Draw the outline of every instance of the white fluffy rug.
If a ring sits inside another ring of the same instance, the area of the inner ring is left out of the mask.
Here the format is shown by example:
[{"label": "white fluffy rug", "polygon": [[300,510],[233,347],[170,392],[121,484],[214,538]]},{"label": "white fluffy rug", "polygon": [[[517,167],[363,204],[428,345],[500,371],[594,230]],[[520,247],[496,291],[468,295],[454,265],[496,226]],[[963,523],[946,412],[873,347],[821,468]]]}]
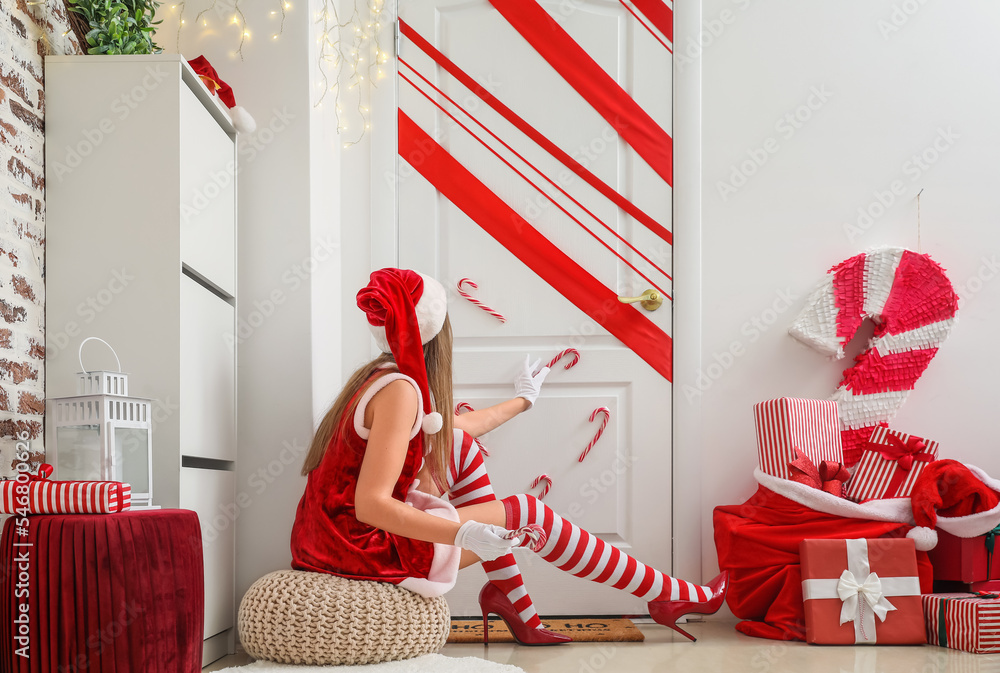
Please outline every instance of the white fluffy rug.
[{"label": "white fluffy rug", "polygon": [[259,671],[270,673],[404,673],[524,673],[523,669],[515,666],[496,663],[474,657],[456,658],[435,654],[431,654],[411,659],[360,666],[303,666],[283,664],[266,661],[257,661],[248,665],[223,669],[217,673],[238,673]]}]

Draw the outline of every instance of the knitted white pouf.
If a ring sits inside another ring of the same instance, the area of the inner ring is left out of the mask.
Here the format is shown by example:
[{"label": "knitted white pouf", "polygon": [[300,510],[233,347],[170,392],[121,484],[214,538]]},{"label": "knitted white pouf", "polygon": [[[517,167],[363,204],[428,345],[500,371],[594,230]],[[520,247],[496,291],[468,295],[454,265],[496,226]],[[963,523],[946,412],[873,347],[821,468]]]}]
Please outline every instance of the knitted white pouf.
[{"label": "knitted white pouf", "polygon": [[239,637],[246,652],[255,658],[293,664],[316,665],[357,665],[405,659],[436,652],[445,644],[450,630],[450,612],[444,597],[426,598],[388,583],[350,580],[324,573],[284,570],[271,573],[255,581],[241,601],[238,618]]}]

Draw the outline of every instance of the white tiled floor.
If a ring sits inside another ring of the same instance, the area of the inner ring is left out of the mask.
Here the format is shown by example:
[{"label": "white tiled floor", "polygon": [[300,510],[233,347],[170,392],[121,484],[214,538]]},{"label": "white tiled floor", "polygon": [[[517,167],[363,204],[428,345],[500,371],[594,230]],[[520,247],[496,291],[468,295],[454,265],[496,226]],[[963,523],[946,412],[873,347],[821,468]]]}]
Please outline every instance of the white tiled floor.
[{"label": "white tiled floor", "polygon": [[[731,621],[711,621],[702,623],[689,623],[684,627],[699,639],[694,644],[664,627],[654,624],[638,624],[647,639],[641,643],[576,643],[553,647],[527,647],[510,644],[484,646],[467,644],[446,645],[441,654],[457,657],[477,656],[497,662],[519,666],[528,673],[653,673],[709,671],[731,673],[889,673],[1000,673],[1000,655],[977,655],[930,646],[820,647],[798,642],[789,643],[751,638],[736,632]],[[246,654],[224,658],[204,670],[212,671],[249,662]]]}]

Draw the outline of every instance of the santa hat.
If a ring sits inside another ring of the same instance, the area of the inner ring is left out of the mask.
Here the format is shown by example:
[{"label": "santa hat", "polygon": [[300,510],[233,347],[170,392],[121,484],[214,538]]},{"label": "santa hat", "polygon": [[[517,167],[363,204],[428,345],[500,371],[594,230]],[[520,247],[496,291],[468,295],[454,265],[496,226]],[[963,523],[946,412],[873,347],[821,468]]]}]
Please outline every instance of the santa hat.
[{"label": "santa hat", "polygon": [[[952,519],[946,529],[954,530],[957,524],[978,519],[977,515],[996,511],[1000,505],[1000,496],[966,466],[954,460],[939,460],[928,464],[915,481],[911,495],[911,505],[916,526],[906,536],[915,539],[917,549],[927,550],[936,546],[938,517]],[[969,531],[971,535],[958,535],[962,537],[970,537],[981,533],[975,527]]]},{"label": "santa hat", "polygon": [[242,133],[252,133],[256,128],[255,119],[242,107],[236,105],[235,98],[231,86],[221,79],[214,68],[203,55],[188,61],[189,64],[213,95],[218,95],[219,99],[229,110],[230,118],[236,131]]},{"label": "santa hat", "polygon": [[424,433],[433,434],[443,428],[442,416],[432,409],[426,366],[422,346],[435,337],[442,329],[447,313],[447,295],[442,285],[432,278],[411,270],[387,268],[371,273],[369,285],[357,293],[357,304],[366,314],[372,334],[381,350],[392,354],[401,373],[413,379],[421,392],[424,415],[422,426]]}]

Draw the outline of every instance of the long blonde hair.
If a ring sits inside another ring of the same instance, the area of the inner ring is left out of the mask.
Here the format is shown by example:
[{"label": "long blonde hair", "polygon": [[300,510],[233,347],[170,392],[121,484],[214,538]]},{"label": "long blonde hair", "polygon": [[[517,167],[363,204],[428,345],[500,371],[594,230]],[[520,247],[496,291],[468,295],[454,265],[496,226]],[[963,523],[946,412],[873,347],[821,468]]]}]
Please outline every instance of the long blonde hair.
[{"label": "long blonde hair", "polygon": [[[431,449],[426,457],[431,474],[440,485],[446,484],[446,466],[453,439],[453,427],[452,358],[453,336],[449,318],[447,316],[439,333],[423,347],[429,386],[436,410],[443,416],[443,428],[434,435],[424,437],[425,447],[429,441]],[[342,418],[353,416],[357,402],[352,403],[358,391],[385,364],[394,364],[393,355],[384,353],[355,371],[319,425],[313,438],[301,472],[305,477],[321,463],[327,449],[333,439]],[[350,425],[344,423],[341,439],[345,439]]]}]

